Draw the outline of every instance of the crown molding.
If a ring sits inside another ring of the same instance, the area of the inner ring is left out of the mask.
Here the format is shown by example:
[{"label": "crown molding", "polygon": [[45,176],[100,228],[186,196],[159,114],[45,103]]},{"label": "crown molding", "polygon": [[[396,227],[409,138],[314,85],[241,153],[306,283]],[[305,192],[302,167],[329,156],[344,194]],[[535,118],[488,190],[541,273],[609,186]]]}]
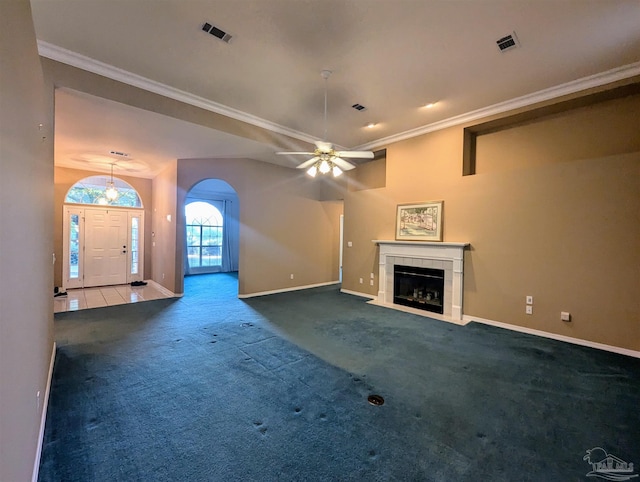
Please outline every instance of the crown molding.
[{"label": "crown molding", "polygon": [[263,119],[224,105],[141,76],[68,50],[38,39],[38,51],[41,56],[75,67],[142,89],[188,104],[274,132],[288,136],[311,144],[320,139],[304,133]]},{"label": "crown molding", "polygon": [[[302,132],[280,125],[204,98],[166,85],[68,50],[38,39],[38,49],[41,56],[75,67],[136,87],[191,105],[277,133],[289,136],[304,142],[313,143],[319,139]],[[426,125],[372,141],[354,148],[354,150],[370,150],[396,142],[488,117],[599,86],[640,75],[640,61],[529,94]]]},{"label": "crown molding", "polygon": [[556,98],[626,79],[640,74],[640,61],[630,64],[553,87],[466,113],[380,139],[355,147],[354,150],[370,150],[400,141],[447,128],[481,119]]}]

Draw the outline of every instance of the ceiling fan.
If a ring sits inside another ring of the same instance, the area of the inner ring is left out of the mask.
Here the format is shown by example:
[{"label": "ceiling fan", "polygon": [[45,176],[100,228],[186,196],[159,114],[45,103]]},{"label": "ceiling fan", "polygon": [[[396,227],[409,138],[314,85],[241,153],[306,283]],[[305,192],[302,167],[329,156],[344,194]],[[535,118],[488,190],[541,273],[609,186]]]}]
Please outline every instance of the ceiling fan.
[{"label": "ceiling fan", "polygon": [[371,151],[339,151],[334,149],[332,144],[326,141],[327,133],[327,81],[332,72],[328,70],[322,70],[321,75],[325,82],[324,111],[324,141],[315,141],[316,149],[312,152],[276,152],[276,154],[283,155],[309,155],[314,156],[296,167],[299,169],[308,169],[307,172],[311,177],[315,177],[317,173],[325,174],[332,172],[333,176],[337,177],[344,171],[353,169],[357,166],[343,158],[360,159],[373,159],[375,154]]}]

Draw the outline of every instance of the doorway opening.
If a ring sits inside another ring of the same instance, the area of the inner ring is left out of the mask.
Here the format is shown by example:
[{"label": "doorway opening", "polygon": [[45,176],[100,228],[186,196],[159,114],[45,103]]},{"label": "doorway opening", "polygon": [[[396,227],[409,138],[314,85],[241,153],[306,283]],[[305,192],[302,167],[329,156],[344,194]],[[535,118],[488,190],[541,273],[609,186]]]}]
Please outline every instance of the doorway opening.
[{"label": "doorway opening", "polygon": [[185,211],[184,254],[184,274],[189,275],[238,271],[239,243],[239,201],[236,191],[225,181],[218,179],[206,179],[195,184],[187,194],[184,207]]},{"label": "doorway opening", "polygon": [[219,209],[210,202],[202,201],[193,201],[185,205],[186,233],[187,261],[189,270],[192,274],[198,271],[205,272],[212,272],[219,271],[222,265],[223,229],[224,225],[223,216]]}]

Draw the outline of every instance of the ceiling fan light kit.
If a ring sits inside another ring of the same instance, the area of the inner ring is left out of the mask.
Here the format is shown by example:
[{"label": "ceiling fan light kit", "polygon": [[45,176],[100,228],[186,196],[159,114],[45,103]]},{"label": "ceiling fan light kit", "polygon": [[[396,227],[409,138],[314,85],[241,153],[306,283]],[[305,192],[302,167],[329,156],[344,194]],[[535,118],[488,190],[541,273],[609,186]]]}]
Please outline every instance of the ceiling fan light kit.
[{"label": "ceiling fan light kit", "polygon": [[372,151],[335,151],[332,143],[326,141],[327,135],[327,81],[332,72],[328,70],[321,70],[321,76],[325,81],[324,106],[324,141],[315,141],[316,149],[312,152],[276,152],[276,154],[283,155],[309,155],[314,157],[296,167],[299,169],[307,169],[307,174],[312,177],[316,176],[318,172],[324,175],[330,173],[335,177],[341,175],[343,171],[354,169],[356,165],[342,158],[350,158],[373,159],[374,155]]}]

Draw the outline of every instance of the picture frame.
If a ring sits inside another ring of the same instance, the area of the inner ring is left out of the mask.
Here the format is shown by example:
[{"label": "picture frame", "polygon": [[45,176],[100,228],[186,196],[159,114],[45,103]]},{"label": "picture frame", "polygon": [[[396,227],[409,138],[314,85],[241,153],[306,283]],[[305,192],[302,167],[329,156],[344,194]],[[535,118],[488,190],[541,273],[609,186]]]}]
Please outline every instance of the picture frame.
[{"label": "picture frame", "polygon": [[415,204],[401,204],[397,206],[396,227],[396,240],[434,241],[437,242],[442,242],[443,201],[432,201]]}]

